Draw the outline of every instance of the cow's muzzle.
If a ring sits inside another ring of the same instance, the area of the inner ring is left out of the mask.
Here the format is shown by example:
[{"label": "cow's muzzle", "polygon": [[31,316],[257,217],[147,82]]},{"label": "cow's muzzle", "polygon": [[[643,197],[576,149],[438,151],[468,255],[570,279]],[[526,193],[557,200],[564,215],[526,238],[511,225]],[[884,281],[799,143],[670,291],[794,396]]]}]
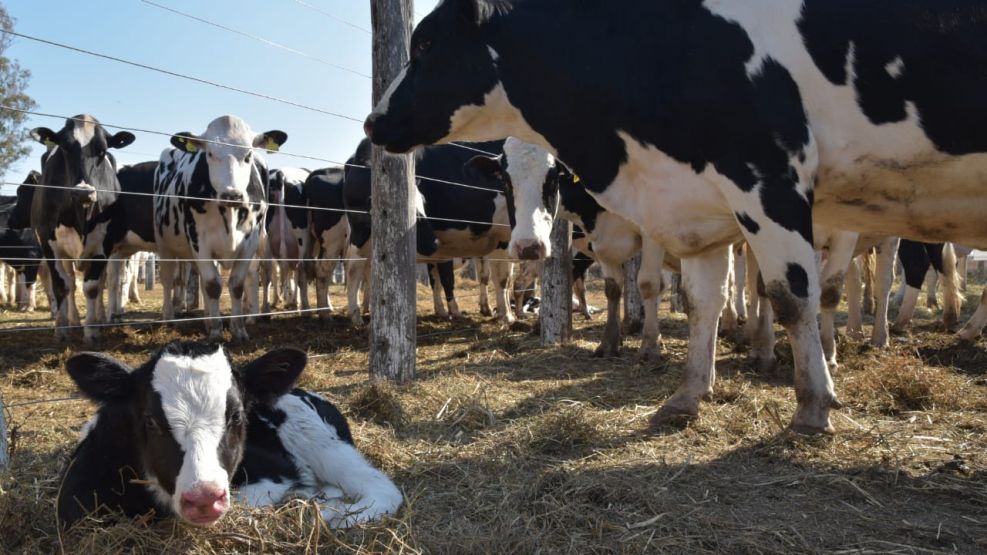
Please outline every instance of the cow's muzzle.
[{"label": "cow's muzzle", "polygon": [[218,194],[218,200],[223,203],[230,205],[242,205],[245,201],[245,197],[243,193],[238,191],[229,191]]},{"label": "cow's muzzle", "polygon": [[86,184],[81,184],[74,187],[71,192],[74,201],[84,207],[90,206],[96,202],[97,198],[97,191],[93,186]]},{"label": "cow's muzzle", "polygon": [[548,249],[544,243],[535,239],[534,241],[519,241],[512,245],[513,254],[520,260],[541,260],[547,257],[548,253]]}]

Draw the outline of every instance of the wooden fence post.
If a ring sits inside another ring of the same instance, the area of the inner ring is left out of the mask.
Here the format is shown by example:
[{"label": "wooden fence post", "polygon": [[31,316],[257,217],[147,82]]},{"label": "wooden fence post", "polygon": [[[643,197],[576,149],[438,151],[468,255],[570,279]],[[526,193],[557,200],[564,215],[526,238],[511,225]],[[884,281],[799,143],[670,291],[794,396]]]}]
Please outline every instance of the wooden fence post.
[{"label": "wooden fence post", "polygon": [[155,279],[155,254],[149,254],[146,262],[144,271],[145,273],[145,289],[149,291],[154,289]]},{"label": "wooden fence post", "polygon": [[7,468],[9,464],[9,448],[7,434],[7,427],[5,415],[5,408],[3,396],[0,396],[0,473]]},{"label": "wooden fence post", "polygon": [[[415,175],[413,155],[389,156],[379,147],[374,146],[372,154],[372,200],[371,311],[369,369],[371,378],[386,378],[403,382],[414,379],[416,370],[416,271],[415,232],[416,214],[414,202]],[[373,30],[373,105],[377,104],[393,79],[399,75],[409,58],[409,48],[413,17],[413,0],[371,0],[371,15]]]},{"label": "wooden fence post", "polygon": [[542,279],[542,302],[539,310],[541,339],[544,346],[556,345],[570,341],[572,330],[572,295],[571,222],[556,217],[551,234],[551,246],[552,256],[546,258]]},{"label": "wooden fence post", "polygon": [[638,287],[638,282],[637,275],[641,265],[641,255],[639,254],[624,263],[625,280],[623,293],[624,299],[624,305],[623,324],[627,334],[632,334],[637,333],[643,328],[644,308],[643,302]]}]

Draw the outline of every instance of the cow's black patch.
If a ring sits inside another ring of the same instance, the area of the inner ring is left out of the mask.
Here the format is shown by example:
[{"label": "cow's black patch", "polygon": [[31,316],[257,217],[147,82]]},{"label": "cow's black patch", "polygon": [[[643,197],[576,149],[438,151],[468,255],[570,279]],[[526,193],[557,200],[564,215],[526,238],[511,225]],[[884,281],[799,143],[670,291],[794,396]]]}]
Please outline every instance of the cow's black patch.
[{"label": "cow's black patch", "polygon": [[789,263],[786,272],[786,278],[788,282],[790,291],[796,296],[804,299],[808,297],[808,276],[805,269],[801,265],[794,263]]},{"label": "cow's black patch", "polygon": [[760,225],[752,218],[746,213],[739,212],[735,214],[736,218],[741,225],[752,235],[757,234],[760,229]]}]

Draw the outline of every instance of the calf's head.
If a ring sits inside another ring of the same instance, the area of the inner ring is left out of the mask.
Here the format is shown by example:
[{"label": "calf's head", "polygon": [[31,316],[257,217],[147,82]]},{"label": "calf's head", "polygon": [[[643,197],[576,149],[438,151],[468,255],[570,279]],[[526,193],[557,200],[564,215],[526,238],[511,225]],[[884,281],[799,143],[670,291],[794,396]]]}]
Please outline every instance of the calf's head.
[{"label": "calf's head", "polygon": [[376,144],[384,146],[391,152],[406,152],[417,146],[462,139],[477,141],[499,139],[513,134],[504,127],[511,119],[508,112],[513,112],[501,87],[496,65],[499,54],[488,42],[486,27],[489,21],[510,10],[510,4],[501,0],[445,0],[417,26],[411,38],[409,63],[394,80],[365,122],[364,129],[367,136]]},{"label": "calf's head", "polygon": [[134,135],[123,130],[111,136],[93,116],[83,114],[67,119],[63,128],[57,132],[45,127],[34,128],[29,132],[33,139],[47,147],[47,156],[43,157],[43,173],[41,179],[45,185],[69,188],[73,199],[80,205],[89,206],[99,200],[102,205],[112,203],[119,188],[116,172],[116,162],[109,150],[124,148],[136,140]]},{"label": "calf's head", "polygon": [[147,363],[136,369],[99,353],[80,353],[67,362],[68,372],[83,394],[102,405],[113,405],[126,415],[140,460],[135,462],[159,503],[170,508],[182,521],[195,525],[211,525],[225,514],[230,504],[230,479],[242,459],[246,435],[246,413],[251,403],[269,403],[291,390],[307,361],[304,352],[290,349],[275,350],[234,371],[222,346],[190,342],[175,342],[166,346]]},{"label": "calf's head", "polygon": [[511,239],[508,249],[511,256],[524,260],[539,260],[551,255],[550,235],[558,207],[560,183],[571,178],[571,174],[544,149],[538,146],[527,144],[512,137],[504,143],[504,154],[496,157],[476,156],[467,163],[466,171],[490,187],[501,186],[505,191],[512,228]]},{"label": "calf's head", "polygon": [[176,148],[190,154],[204,154],[208,168],[208,175],[218,200],[234,205],[246,204],[248,197],[247,191],[253,179],[263,180],[254,166],[254,148],[260,148],[270,151],[276,151],[287,141],[287,134],[281,131],[274,130],[263,133],[256,133],[250,129],[249,125],[237,116],[222,116],[212,121],[202,135],[196,135],[190,132],[181,132],[174,135],[170,143]]}]

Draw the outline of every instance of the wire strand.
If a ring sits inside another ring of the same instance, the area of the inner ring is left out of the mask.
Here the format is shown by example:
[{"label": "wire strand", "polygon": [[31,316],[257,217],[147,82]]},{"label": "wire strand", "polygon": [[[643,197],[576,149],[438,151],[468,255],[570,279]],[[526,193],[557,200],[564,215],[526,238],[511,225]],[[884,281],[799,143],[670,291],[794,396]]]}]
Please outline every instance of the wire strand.
[{"label": "wire strand", "polygon": [[143,3],[207,25],[221,29],[253,40],[297,55],[323,64],[330,67],[369,79],[372,77],[365,73],[339,65],[320,57],[306,53],[271,40],[217,23],[158,3],[151,0],[139,0]]},{"label": "wire strand", "polygon": [[373,35],[371,30],[348,21],[301,0],[291,0],[296,3],[335,21],[360,31],[369,35]]}]

